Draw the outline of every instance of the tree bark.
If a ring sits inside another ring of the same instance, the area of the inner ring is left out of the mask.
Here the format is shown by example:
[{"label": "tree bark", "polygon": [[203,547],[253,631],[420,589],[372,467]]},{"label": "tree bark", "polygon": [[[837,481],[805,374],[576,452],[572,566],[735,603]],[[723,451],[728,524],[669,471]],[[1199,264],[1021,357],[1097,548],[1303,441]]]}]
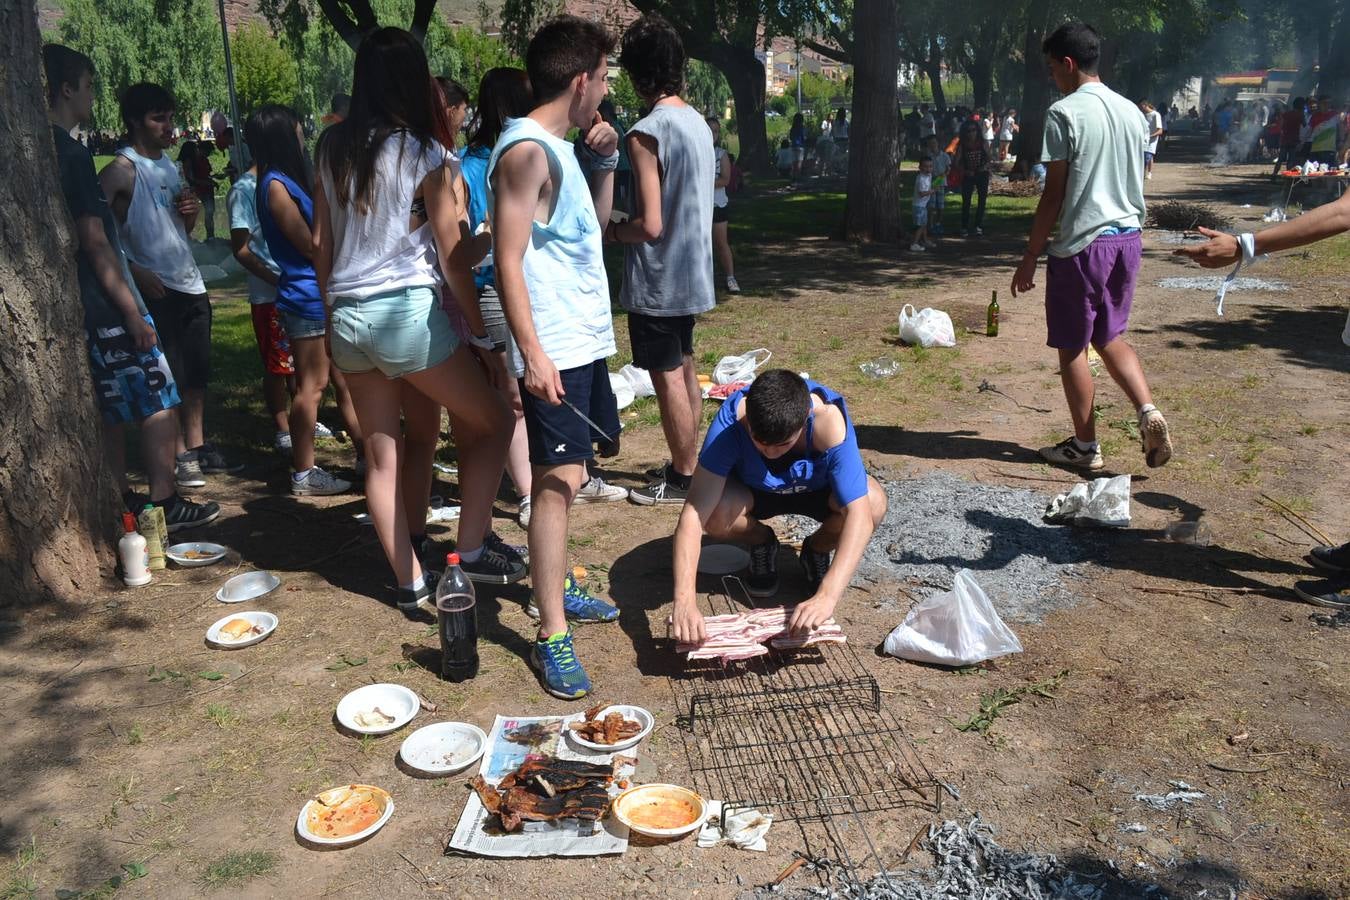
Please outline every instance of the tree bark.
[{"label": "tree bark", "polygon": [[1019,109],[1020,141],[1019,159],[1026,159],[1031,166],[1040,161],[1043,145],[1045,117],[1050,97],[1050,80],[1041,46],[1046,36],[1051,10],[1050,0],[1032,0],[1027,13],[1024,46],[1023,92]]},{"label": "tree bark", "polygon": [[715,66],[723,73],[732,92],[736,116],[740,152],[737,163],[746,171],[766,172],[770,169],[765,113],[765,67],[754,55],[753,50],[723,44],[710,46],[703,52],[689,54]]},{"label": "tree bark", "polygon": [[897,0],[857,0],[855,7],[854,32],[855,73],[845,215],[845,236],[850,239],[895,242],[900,235],[899,154],[897,127],[897,73],[899,65],[899,13]]},{"label": "tree bark", "polygon": [[1326,52],[1321,61],[1319,93],[1344,101],[1350,94],[1350,10],[1343,10],[1340,14],[1339,22],[1334,30],[1329,36]]},{"label": "tree bark", "polygon": [[947,104],[941,78],[942,62],[942,50],[937,34],[933,33],[929,36],[928,53],[924,68],[925,73],[929,79],[935,109],[945,109]]},{"label": "tree bark", "polygon": [[362,39],[369,33],[378,27],[378,22],[369,0],[317,0],[322,13],[341,38],[354,50],[358,48]]},{"label": "tree bark", "polygon": [[0,435],[0,607],[72,600],[101,588],[99,563],[112,561],[108,543],[115,530],[116,489],[103,468],[98,425],[82,329],[82,311],[75,271],[73,229],[61,195],[50,128],[46,118],[39,31],[33,2],[0,0],[0,16],[7,24],[0,37],[0,169],[0,407],[6,411],[6,425]]}]

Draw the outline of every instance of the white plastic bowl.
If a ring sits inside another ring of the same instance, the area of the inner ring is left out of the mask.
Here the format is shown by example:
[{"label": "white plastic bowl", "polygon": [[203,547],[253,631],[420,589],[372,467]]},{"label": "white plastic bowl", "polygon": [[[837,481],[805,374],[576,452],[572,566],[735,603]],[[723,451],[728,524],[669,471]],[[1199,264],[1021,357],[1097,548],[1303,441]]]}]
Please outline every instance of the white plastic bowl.
[{"label": "white plastic bowl", "polygon": [[654,718],[650,712],[641,707],[626,705],[612,705],[601,709],[597,715],[597,719],[603,719],[608,713],[618,711],[626,719],[637,722],[642,726],[640,731],[634,736],[611,745],[592,742],[582,737],[569,727],[572,721],[581,721],[580,717],[574,720],[570,719],[563,726],[569,740],[579,746],[595,752],[610,753],[630,748],[636,745],[651,732],[654,726]]},{"label": "white plastic bowl", "polygon": [[[297,832],[304,841],[318,845],[331,846],[341,846],[354,844],[364,840],[379,831],[390,819],[394,810],[393,798],[381,789],[375,788],[383,792],[386,799],[384,811],[378,820],[362,831],[343,837],[322,837],[311,832],[307,822],[309,811],[318,801],[314,799],[309,800],[302,808],[297,818]],[[321,797],[339,789],[332,788],[320,793]],[[375,787],[368,785],[355,785],[359,787]]]},{"label": "white plastic bowl", "polygon": [[[345,695],[337,705],[336,713],[339,723],[345,728],[355,733],[378,735],[396,731],[412,720],[420,709],[420,700],[413,691],[401,685],[388,683],[366,685]],[[376,708],[386,715],[394,717],[394,722],[373,727],[358,725],[355,718],[359,714],[370,711]]]},{"label": "white plastic bowl", "polygon": [[[164,550],[166,557],[178,565],[185,568],[211,565],[223,559],[227,553],[227,548],[218,544],[206,542],[187,542],[173,545]],[[210,555],[196,558],[183,555],[190,552],[206,553]]]},{"label": "white plastic bowl", "polygon": [[274,590],[281,582],[278,577],[267,571],[257,570],[236,575],[221,586],[216,595],[218,600],[225,603],[240,603],[260,597]]},{"label": "white plastic bowl", "polygon": [[428,725],[416,730],[405,739],[400,748],[400,755],[406,764],[421,772],[437,775],[448,775],[466,770],[483,756],[487,743],[487,736],[480,728],[469,723],[455,722],[442,722]]},{"label": "white plastic bowl", "polygon": [[[274,614],[261,611],[246,611],[224,617],[213,624],[206,633],[207,642],[222,649],[233,650],[251,646],[264,640],[276,630],[279,620]],[[229,622],[240,617],[262,628],[262,632],[237,641],[230,640],[221,634],[222,627]]]},{"label": "white plastic bowl", "polygon": [[[707,818],[707,802],[698,794],[690,789],[670,784],[648,784],[629,788],[613,800],[612,809],[616,817],[631,830],[647,837],[670,839],[681,837],[699,829]],[[687,807],[693,810],[693,820],[679,827],[661,828],[643,823],[643,809],[662,804]]]}]

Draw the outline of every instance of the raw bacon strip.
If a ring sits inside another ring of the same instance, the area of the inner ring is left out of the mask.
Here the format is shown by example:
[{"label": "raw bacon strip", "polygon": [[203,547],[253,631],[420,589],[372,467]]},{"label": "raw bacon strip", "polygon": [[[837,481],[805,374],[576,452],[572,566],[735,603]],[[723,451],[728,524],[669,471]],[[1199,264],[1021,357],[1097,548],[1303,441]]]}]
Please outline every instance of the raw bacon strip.
[{"label": "raw bacon strip", "polygon": [[706,640],[698,644],[683,643],[677,644],[677,652],[686,653],[689,660],[720,659],[724,662],[752,658],[769,653],[764,644],[778,650],[795,649],[820,643],[845,643],[846,639],[841,628],[831,619],[815,629],[808,635],[797,636],[786,633],[790,610],[782,607],[755,610],[743,613],[705,617]]}]

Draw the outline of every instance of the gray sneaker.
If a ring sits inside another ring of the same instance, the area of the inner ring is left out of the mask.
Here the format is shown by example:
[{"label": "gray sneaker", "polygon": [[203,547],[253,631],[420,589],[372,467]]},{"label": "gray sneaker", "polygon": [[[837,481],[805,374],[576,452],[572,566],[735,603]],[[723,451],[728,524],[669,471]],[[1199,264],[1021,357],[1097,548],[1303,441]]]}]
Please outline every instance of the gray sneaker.
[{"label": "gray sneaker", "polygon": [[291,477],[291,494],[295,496],[326,496],[344,493],[350,490],[352,486],[351,482],[335,477],[318,466],[314,466],[300,478]]},{"label": "gray sneaker", "polygon": [[1104,466],[1104,460],[1099,448],[1088,451],[1079,449],[1073,437],[1069,437],[1054,446],[1042,448],[1038,451],[1040,456],[1048,462],[1058,465],[1089,470],[1101,470]]},{"label": "gray sneaker", "polygon": [[243,462],[230,461],[224,455],[213,443],[206,442],[197,451],[197,456],[202,472],[210,474],[234,474],[243,470],[244,466]]},{"label": "gray sneaker", "polygon": [[175,484],[180,489],[204,487],[207,483],[200,465],[194,452],[190,451],[177,457],[175,464]]}]

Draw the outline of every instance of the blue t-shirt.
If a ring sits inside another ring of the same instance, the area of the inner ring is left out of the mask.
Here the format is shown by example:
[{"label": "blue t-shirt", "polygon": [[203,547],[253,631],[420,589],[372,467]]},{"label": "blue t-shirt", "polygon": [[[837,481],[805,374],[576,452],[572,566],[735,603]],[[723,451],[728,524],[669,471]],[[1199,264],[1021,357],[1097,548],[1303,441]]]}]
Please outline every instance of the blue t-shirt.
[{"label": "blue t-shirt", "polygon": [[313,263],[294,246],[282,232],[271,213],[269,198],[270,185],[274,181],[282,184],[299,208],[307,224],[313,225],[313,204],[310,195],[289,177],[272,169],[261,176],[257,192],[257,209],[260,228],[273,260],[279,269],[276,303],[282,311],[310,320],[323,320],[325,313]]},{"label": "blue t-shirt", "polygon": [[[487,188],[486,175],[491,152],[489,148],[475,147],[466,148],[461,159],[461,172],[467,186],[469,195],[469,226],[471,235],[485,219],[487,210]],[[476,287],[481,291],[485,286],[492,285],[494,280],[494,267],[489,264],[474,269],[474,279]]]},{"label": "blue t-shirt", "polygon": [[747,423],[737,419],[737,410],[749,388],[742,389],[727,398],[708,430],[698,463],[712,473],[724,477],[732,476],[753,490],[782,494],[801,493],[828,489],[841,507],[865,496],[868,490],[867,477],[857,443],[855,430],[842,395],[808,379],[807,388],[826,403],[837,406],[844,416],[846,431],[843,442],[821,453],[812,447],[814,411],[808,416],[806,427],[807,453],[802,456],[787,455],[777,460],[767,461],[753,444]]}]

